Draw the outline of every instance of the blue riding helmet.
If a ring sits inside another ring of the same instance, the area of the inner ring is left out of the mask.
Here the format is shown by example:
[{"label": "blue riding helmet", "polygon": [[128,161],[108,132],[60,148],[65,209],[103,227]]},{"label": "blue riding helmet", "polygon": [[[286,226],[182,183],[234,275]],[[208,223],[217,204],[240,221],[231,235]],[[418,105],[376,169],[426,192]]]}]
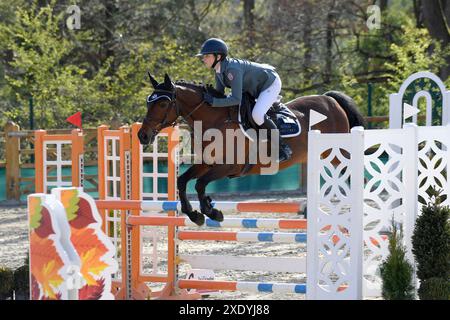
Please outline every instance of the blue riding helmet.
[{"label": "blue riding helmet", "polygon": [[226,43],[222,40],[217,38],[210,38],[203,43],[200,52],[195,56],[201,56],[207,54],[221,54],[224,59],[228,54],[228,47]]}]

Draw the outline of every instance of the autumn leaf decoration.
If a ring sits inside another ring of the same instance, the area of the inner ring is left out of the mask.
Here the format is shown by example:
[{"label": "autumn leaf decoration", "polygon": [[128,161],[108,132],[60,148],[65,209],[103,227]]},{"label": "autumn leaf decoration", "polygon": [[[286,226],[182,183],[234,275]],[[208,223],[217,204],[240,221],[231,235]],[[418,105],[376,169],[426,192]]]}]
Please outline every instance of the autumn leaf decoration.
[{"label": "autumn leaf decoration", "polygon": [[105,270],[108,266],[107,264],[101,261],[102,256],[106,254],[108,251],[106,247],[98,238],[93,229],[72,229],[72,234],[71,239],[81,259],[81,272],[88,285],[97,285],[94,276],[99,276],[103,270]]},{"label": "autumn leaf decoration", "polygon": [[42,295],[47,299],[58,299],[58,295],[57,288],[62,284],[63,279],[59,274],[60,269],[63,267],[63,263],[54,245],[53,240],[48,237],[55,233],[52,227],[50,212],[42,205],[42,198],[38,197],[29,197],[30,248],[30,262],[32,281],[32,295],[34,299],[39,299],[42,290]]},{"label": "autumn leaf decoration", "polygon": [[30,229],[33,230],[39,227],[42,216],[42,204],[41,206],[42,201],[41,198],[37,197],[30,197],[28,200],[28,206],[29,214],[30,220],[29,218],[30,224]]},{"label": "autumn leaf decoration", "polygon": [[79,299],[82,300],[99,300],[101,297],[103,293],[105,285],[105,282],[103,278],[100,279],[95,282],[95,285],[86,285],[82,287],[79,291]]},{"label": "autumn leaf decoration", "polygon": [[79,208],[78,205],[79,198],[78,195],[78,190],[76,189],[68,189],[70,190],[65,190],[61,192],[61,199],[60,199],[66,211],[67,218],[69,222],[70,222],[77,218],[77,212]]},{"label": "autumn leaf decoration", "polygon": [[104,279],[100,278],[103,272],[109,265],[101,260],[104,255],[108,253],[108,249],[100,239],[96,233],[96,228],[90,225],[97,222],[94,217],[90,203],[75,189],[70,190],[63,190],[61,193],[61,201],[66,209],[69,222],[71,229],[71,241],[74,245],[77,252],[81,260],[81,273],[87,284],[79,291],[79,299],[99,299],[102,295],[104,288]]},{"label": "autumn leaf decoration", "polygon": [[[43,291],[42,294],[50,299],[57,299],[55,289],[62,284],[63,278],[59,275],[59,271],[63,266],[63,262],[57,252],[53,244],[53,241],[47,238],[41,238],[36,232],[32,232],[30,236],[31,250],[30,259],[31,273],[37,283],[41,285]],[[40,295],[37,295],[36,299],[38,299]]]},{"label": "autumn leaf decoration", "polygon": [[91,207],[88,201],[84,198],[80,197],[77,189],[69,189],[61,192],[61,201],[66,210],[69,223],[71,227],[78,229],[85,228],[90,224],[96,222],[93,215]]}]

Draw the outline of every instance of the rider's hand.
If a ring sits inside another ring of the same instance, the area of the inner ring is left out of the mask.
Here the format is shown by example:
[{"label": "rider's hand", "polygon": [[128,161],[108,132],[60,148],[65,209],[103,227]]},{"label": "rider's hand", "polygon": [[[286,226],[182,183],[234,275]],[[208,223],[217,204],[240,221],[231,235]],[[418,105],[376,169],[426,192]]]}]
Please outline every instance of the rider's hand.
[{"label": "rider's hand", "polygon": [[213,104],[213,99],[214,99],[212,95],[207,92],[206,91],[203,95],[203,100],[207,103],[212,106]]}]

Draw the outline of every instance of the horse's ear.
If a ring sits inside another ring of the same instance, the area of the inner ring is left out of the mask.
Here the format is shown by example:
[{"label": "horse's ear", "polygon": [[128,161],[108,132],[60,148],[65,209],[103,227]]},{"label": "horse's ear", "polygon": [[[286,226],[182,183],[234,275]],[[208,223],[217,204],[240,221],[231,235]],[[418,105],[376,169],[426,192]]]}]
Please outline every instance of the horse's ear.
[{"label": "horse's ear", "polygon": [[166,73],[165,72],[164,83],[165,87],[168,88],[173,88],[173,84],[168,74]]},{"label": "horse's ear", "polygon": [[151,83],[154,88],[156,88],[158,86],[158,82],[157,81],[150,73],[149,71],[148,73],[150,80]]}]

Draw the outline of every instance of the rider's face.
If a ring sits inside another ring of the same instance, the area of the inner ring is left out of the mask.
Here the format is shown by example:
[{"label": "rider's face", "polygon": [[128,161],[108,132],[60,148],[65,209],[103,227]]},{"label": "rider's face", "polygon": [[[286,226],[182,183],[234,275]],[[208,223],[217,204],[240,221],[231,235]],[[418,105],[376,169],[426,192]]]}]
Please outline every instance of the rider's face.
[{"label": "rider's face", "polygon": [[214,58],[215,58],[213,54],[206,54],[202,56],[202,60],[206,67],[211,68],[214,62]]}]

